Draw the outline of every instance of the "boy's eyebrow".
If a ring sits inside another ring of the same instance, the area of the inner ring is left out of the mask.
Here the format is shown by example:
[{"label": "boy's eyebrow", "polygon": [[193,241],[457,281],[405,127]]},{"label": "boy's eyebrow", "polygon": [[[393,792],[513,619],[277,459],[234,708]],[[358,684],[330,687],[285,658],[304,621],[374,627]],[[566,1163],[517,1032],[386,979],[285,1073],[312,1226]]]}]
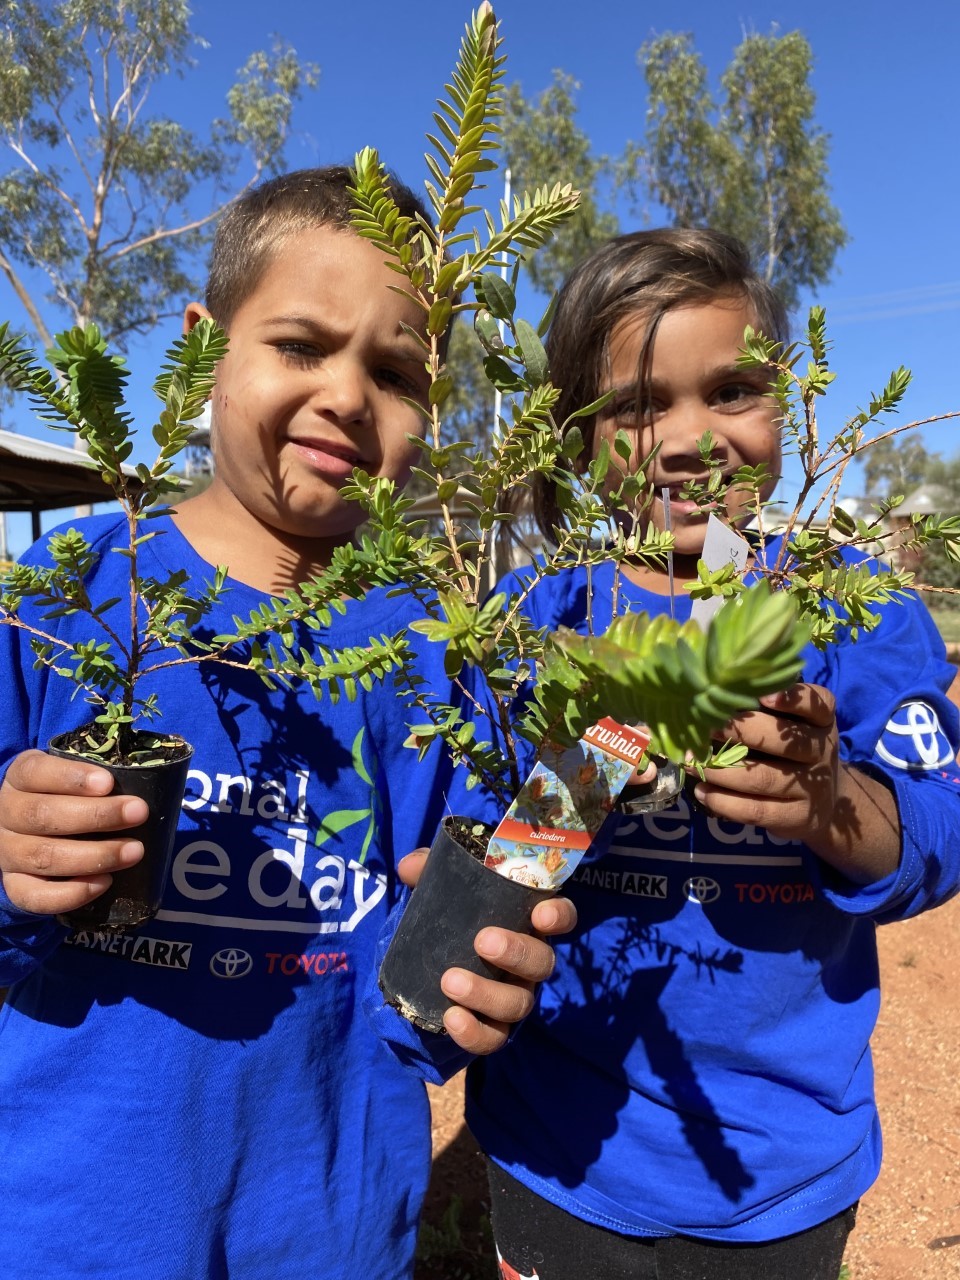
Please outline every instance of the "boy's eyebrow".
[{"label": "boy's eyebrow", "polygon": [[281,327],[297,327],[307,330],[316,331],[324,326],[314,317],[306,314],[296,313],[285,313],[265,316],[259,322],[260,327],[264,328]]}]

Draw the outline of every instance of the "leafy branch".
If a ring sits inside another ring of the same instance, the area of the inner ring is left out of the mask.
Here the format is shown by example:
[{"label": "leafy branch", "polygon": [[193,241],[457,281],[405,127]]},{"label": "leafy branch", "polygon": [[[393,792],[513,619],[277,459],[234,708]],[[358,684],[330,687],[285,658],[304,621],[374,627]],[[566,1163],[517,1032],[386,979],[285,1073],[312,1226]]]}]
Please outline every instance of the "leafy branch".
[{"label": "leafy branch", "polygon": [[[169,470],[210,390],[226,343],[214,326],[202,323],[172,348],[155,388],[164,406],[153,431],[159,452],[154,465],[127,470],[132,426],[123,404],[126,371],[91,326],[62,336],[52,358],[64,385],[0,330],[0,367],[32,395],[44,420],[80,433],[128,516],[130,583],[124,626],[116,616],[124,601],[93,602],[85,594],[94,551],[75,531],[55,554],[55,571],[26,569],[0,586],[0,624],[36,626],[20,615],[25,599],[47,612],[81,612],[107,636],[63,653],[41,627],[33,637],[36,657],[82,687],[99,709],[97,751],[126,746],[137,720],[158,714],[155,698],[137,699],[137,683],[151,671],[188,662],[222,663],[249,670],[271,685],[306,680],[318,695],[351,698],[385,680],[410,708],[410,744],[421,752],[439,739],[471,777],[503,795],[517,792],[524,738],[538,750],[573,741],[603,714],[650,725],[655,748],[677,759],[734,761],[736,750],[711,756],[710,736],[737,712],[796,678],[807,639],[822,638],[813,617],[828,598],[844,609],[856,601],[865,626],[875,586],[864,574],[841,575],[814,527],[796,521],[789,539],[795,559],[816,567],[806,578],[783,563],[765,584],[747,588],[724,574],[702,576],[697,589],[728,598],[707,631],[637,614],[618,615],[606,635],[550,634],[535,624],[534,595],[544,580],[574,566],[663,564],[673,538],[639,525],[651,457],[634,459],[632,439],[623,431],[586,461],[578,419],[596,413],[604,401],[583,407],[563,423],[553,417],[557,399],[542,341],[550,311],[535,326],[517,315],[517,285],[524,254],[544,243],[577,209],[578,193],[560,183],[501,203],[495,220],[476,203],[484,176],[493,170],[504,63],[495,16],[485,3],[467,25],[456,67],[433,117],[426,187],[433,220],[401,217],[376,151],[362,150],[353,169],[354,230],[379,248],[424,317],[422,330],[411,328],[430,378],[417,473],[437,499],[441,532],[411,518],[411,504],[390,479],[355,470],[340,495],[360,505],[367,527],[355,543],[337,548],[326,571],[212,637],[202,635],[202,623],[227,588],[225,567],[199,592],[177,572],[157,581],[138,572],[137,549],[155,534],[144,525],[176,487]],[[503,494],[528,488],[545,477],[558,492],[557,544],[513,597],[486,597],[498,529],[513,518],[501,508]],[[423,613],[410,631],[444,647],[447,687],[427,687],[409,633],[379,636],[360,648],[325,648],[315,633],[373,585],[411,599]],[[456,378],[446,356],[451,324],[470,317],[484,352],[484,374],[503,402],[489,451],[445,437],[444,415]],[[823,325],[810,328],[814,355],[806,374],[796,373],[798,353],[774,351],[759,335],[748,335],[748,356],[775,368],[784,414],[810,478],[831,464],[817,442],[816,401],[830,381]],[[860,432],[895,401],[899,383],[838,437],[837,449],[857,450]],[[767,477],[747,468],[733,480],[760,499]],[[711,477],[704,498],[715,505],[723,494]],[[791,396],[799,401],[795,419],[786,418]]]},{"label": "leafy branch", "polygon": [[[773,392],[781,414],[785,439],[799,458],[804,473],[796,501],[787,518],[776,563],[757,566],[775,585],[789,589],[814,627],[813,640],[823,647],[845,629],[854,635],[880,622],[872,607],[897,599],[907,589],[922,590],[909,569],[893,567],[902,553],[938,544],[950,559],[960,562],[960,516],[911,515],[906,531],[888,519],[903,502],[902,496],[874,505],[872,518],[854,517],[841,506],[839,492],[848,466],[872,449],[904,431],[913,431],[935,419],[927,419],[880,430],[885,418],[899,410],[911,381],[910,372],[901,366],[891,373],[885,385],[822,443],[817,410],[836,376],[830,367],[825,310],[821,307],[811,308],[804,341],[783,347],[748,328],[740,365],[771,370]],[[845,549],[859,549],[890,563],[881,567],[845,564]],[[753,506],[762,532],[764,507],[757,492]],[[960,416],[955,412],[938,415],[936,421]]]}]

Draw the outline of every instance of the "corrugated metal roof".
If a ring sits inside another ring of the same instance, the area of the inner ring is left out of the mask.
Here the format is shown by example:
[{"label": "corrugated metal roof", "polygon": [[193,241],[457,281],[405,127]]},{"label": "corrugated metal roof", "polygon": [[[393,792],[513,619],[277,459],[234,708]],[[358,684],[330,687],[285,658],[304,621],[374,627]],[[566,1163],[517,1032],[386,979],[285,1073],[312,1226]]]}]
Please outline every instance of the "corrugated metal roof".
[{"label": "corrugated metal roof", "polygon": [[0,430],[0,453],[30,459],[62,461],[79,465],[89,469],[95,465],[83,452],[70,446],[61,445],[13,432]]},{"label": "corrugated metal roof", "polygon": [[[0,511],[38,511],[113,500],[113,493],[103,481],[95,464],[85,453],[72,447],[17,433],[0,430]],[[132,466],[124,465],[124,473],[136,481],[136,472]]]}]

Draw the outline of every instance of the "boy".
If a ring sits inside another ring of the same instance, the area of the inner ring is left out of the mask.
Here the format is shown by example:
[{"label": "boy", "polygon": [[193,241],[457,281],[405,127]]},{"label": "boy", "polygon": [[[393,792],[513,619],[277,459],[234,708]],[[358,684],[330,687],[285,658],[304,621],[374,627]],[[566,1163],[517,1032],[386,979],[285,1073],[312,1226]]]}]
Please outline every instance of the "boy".
[{"label": "boy", "polygon": [[[195,748],[168,890],[158,916],[137,932],[150,945],[65,929],[54,918],[95,898],[142,850],[122,833],[145,817],[142,800],[110,796],[110,777],[95,766],[53,759],[33,748],[82,721],[86,709],[38,671],[18,631],[0,627],[0,685],[10,692],[0,754],[6,773],[0,795],[0,982],[10,984],[0,1057],[0,1275],[151,1280],[398,1278],[408,1272],[430,1155],[427,1099],[377,1044],[356,1007],[373,966],[376,937],[398,888],[395,859],[432,835],[442,811],[445,767],[406,750],[401,706],[387,689],[334,707],[302,689],[269,693],[256,677],[225,667],[174,666],[154,676],[161,704],[189,712],[188,734]],[[208,623],[215,633],[323,568],[363,517],[338,491],[354,465],[404,483],[416,452],[406,436],[419,430],[418,414],[401,398],[425,399],[429,382],[418,346],[403,326],[422,327],[423,315],[374,247],[350,231],[349,170],[334,168],[290,174],[263,185],[232,206],[218,227],[206,304],[187,307],[185,326],[211,314],[230,336],[213,397],[212,440],[217,473],[209,489],[152,524],[162,534],[142,547],[143,571],[161,578],[184,566],[198,587],[227,563],[230,590]],[[478,936],[485,953],[517,980],[505,985],[472,978],[447,1027],[459,1047],[488,1052],[531,1006],[530,987],[551,969],[551,949],[543,942],[491,928]],[[376,591],[333,623],[322,644],[354,645],[404,624],[403,607]],[[101,579],[110,575],[126,534],[117,516],[86,522]],[[555,901],[535,921],[542,933],[570,927],[573,910]],[[405,215],[420,208],[410,191],[392,187]],[[324,824],[324,818],[347,810],[364,820]],[[84,624],[68,618],[55,623],[63,637]]]}]

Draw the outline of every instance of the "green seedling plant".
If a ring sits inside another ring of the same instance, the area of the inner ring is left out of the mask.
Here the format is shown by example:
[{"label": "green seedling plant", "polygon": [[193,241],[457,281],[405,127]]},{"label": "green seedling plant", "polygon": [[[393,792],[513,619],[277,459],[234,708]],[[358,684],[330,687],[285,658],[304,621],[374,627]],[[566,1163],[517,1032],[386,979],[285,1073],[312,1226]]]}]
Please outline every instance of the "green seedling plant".
[{"label": "green seedling plant", "polygon": [[[138,464],[132,476],[125,464],[133,449],[132,422],[123,402],[128,375],[122,358],[110,354],[94,325],[61,333],[48,354],[52,370],[38,362],[5,323],[0,329],[0,376],[8,386],[27,395],[40,421],[77,434],[126,515],[129,536],[123,552],[129,563],[127,600],[91,598],[86,583],[96,555],[82,531],[72,528],[49,539],[50,566],[13,564],[0,584],[0,622],[27,630],[37,667],[46,666],[85,694],[95,712],[81,749],[93,758],[116,764],[143,763],[163,745],[160,737],[135,738],[134,724],[154,720],[160,712],[154,695],[139,699],[136,689],[158,651],[175,651],[171,660],[181,660],[191,627],[206,614],[224,586],[221,572],[203,596],[193,598],[185,589],[186,574],[173,574],[165,583],[140,576],[138,550],[154,534],[147,523],[179,485],[170,473],[175,457],[184,449],[212,386],[215,367],[225,349],[223,335],[206,321],[168,352],[168,363],[154,386],[164,405],[152,432],[159,449],[153,465]],[[44,624],[74,613],[90,618],[91,639],[68,645]],[[128,625],[121,629],[116,622],[116,606],[123,605]],[[27,602],[36,607],[24,616]]]},{"label": "green seedling plant", "polygon": [[[400,663],[393,684],[420,718],[412,721],[409,744],[424,753],[438,737],[477,781],[509,801],[521,783],[518,763],[524,741],[540,753],[570,744],[604,714],[648,726],[652,751],[689,767],[733,765],[745,754],[740,746],[713,747],[710,734],[765,693],[788,686],[800,673],[802,647],[811,639],[818,645],[877,625],[876,605],[898,597],[914,583],[911,573],[886,565],[863,568],[844,562],[845,546],[883,549],[885,503],[872,521],[856,520],[841,509],[837,496],[844,470],[870,444],[869,429],[899,405],[909,378],[902,370],[822,447],[816,415],[818,402],[831,381],[823,312],[812,310],[805,343],[783,349],[748,330],[742,360],[767,367],[783,419],[786,444],[801,456],[805,476],[775,564],[760,563],[749,586],[730,568],[712,572],[702,566],[692,594],[726,599],[707,629],[640,614],[620,616],[603,636],[543,632],[531,626],[527,604],[541,581],[569,566],[612,560],[664,565],[673,545],[670,533],[638,528],[636,513],[649,494],[648,458],[636,459],[633,439],[624,431],[584,467],[579,419],[595,413],[604,402],[583,406],[564,423],[552,417],[558,398],[542,343],[550,312],[535,326],[517,317],[517,286],[524,250],[537,248],[576,207],[576,193],[561,185],[514,197],[491,215],[476,202],[482,176],[493,169],[503,63],[495,16],[483,5],[469,23],[456,70],[437,109],[427,160],[433,226],[403,221],[386,191],[378,156],[369,150],[356,157],[356,230],[379,245],[424,309],[427,337],[420,340],[431,379],[418,474],[423,487],[437,496],[441,533],[408,519],[411,500],[357,470],[346,492],[365,507],[368,533],[350,554],[361,575],[418,597],[425,616],[412,627],[445,648],[447,673],[459,687],[460,702],[452,702],[419,681],[415,667]],[[498,527],[517,518],[505,510],[500,497],[539,475],[550,477],[559,492],[562,522],[554,531],[555,547],[537,561],[522,592],[484,598]],[[485,353],[484,372],[505,406],[487,453],[467,440],[451,440],[442,416],[457,373],[444,362],[450,324],[471,321]],[[954,556],[960,546],[960,517],[921,517],[898,542],[907,550],[939,541]],[[709,478],[701,490],[705,507],[722,505],[723,485],[708,436],[700,444]],[[765,474],[743,470],[729,482],[753,491],[760,536],[765,534]],[[798,370],[805,349],[810,357],[805,373]]]},{"label": "green seedling plant", "polygon": [[[785,455],[800,459],[801,481],[793,508],[776,522],[782,537],[773,556],[758,556],[754,569],[776,589],[789,591],[810,628],[813,642],[822,649],[847,632],[854,638],[880,624],[878,606],[902,600],[906,591],[956,593],[957,589],[924,585],[910,564],[922,564],[923,549],[939,545],[952,563],[960,563],[960,515],[911,513],[904,523],[889,520],[905,500],[902,494],[874,504],[870,517],[854,516],[841,505],[840,492],[848,467],[876,445],[934,422],[958,418],[958,410],[884,429],[881,425],[900,408],[911,381],[911,373],[901,366],[892,372],[880,393],[871,394],[866,408],[859,408],[836,429],[823,433],[817,413],[836,375],[830,367],[825,309],[811,307],[803,340],[789,345],[775,343],[748,327],[739,363],[742,368],[768,370],[781,417]],[[713,442],[708,432],[698,444],[709,477],[703,485],[691,485],[686,495],[709,509],[731,486],[747,492],[760,542],[768,541],[772,502],[762,500],[761,491],[769,477],[759,468],[742,468],[723,486],[713,454]],[[745,588],[730,566],[711,573],[701,562],[698,581],[688,586],[695,599],[720,594],[730,599]],[[852,562],[845,553],[853,548],[870,554],[873,563]]]}]

